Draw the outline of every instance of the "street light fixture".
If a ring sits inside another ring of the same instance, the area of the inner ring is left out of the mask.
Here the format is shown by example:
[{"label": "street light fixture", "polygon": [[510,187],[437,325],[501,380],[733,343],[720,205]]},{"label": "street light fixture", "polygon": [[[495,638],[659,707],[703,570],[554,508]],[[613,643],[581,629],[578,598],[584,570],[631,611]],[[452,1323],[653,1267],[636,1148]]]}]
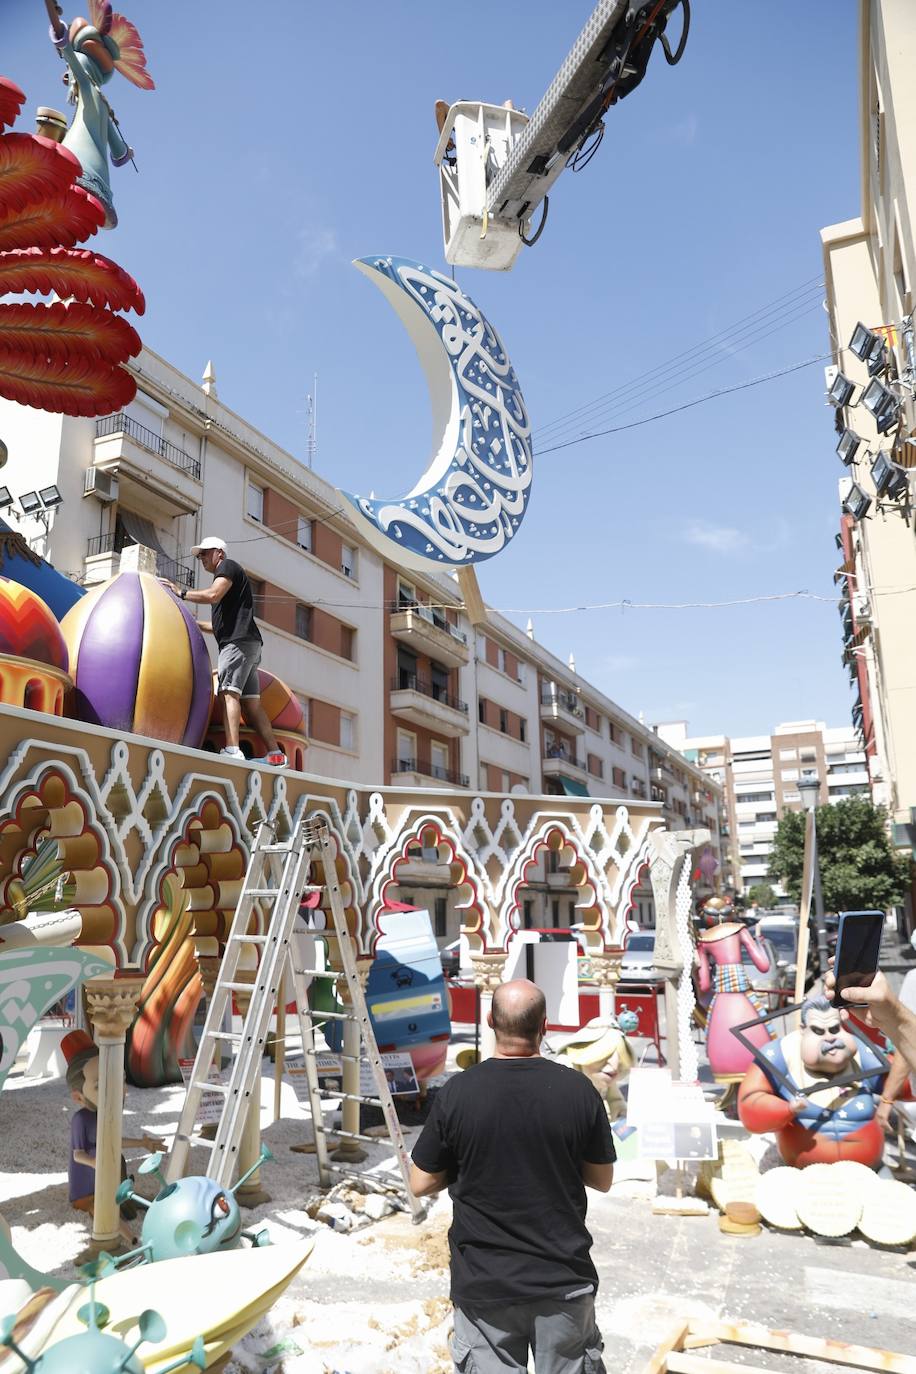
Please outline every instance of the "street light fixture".
[{"label": "street light fixture", "polygon": [[849,401],[855,389],[855,384],[847,378],[841,372],[837,372],[827,394],[828,402],[836,408],[844,407]]},{"label": "street light fixture", "polygon": [[42,503],[36,491],[30,491],[22,494],[19,498],[20,509],[24,515],[31,515],[35,514],[42,509]]},{"label": "street light fixture", "polygon": [[826,974],[828,966],[828,953],[824,906],[822,891],[817,842],[816,819],[816,812],[820,797],[821,786],[819,776],[815,770],[804,770],[800,775],[797,786],[804,811],[810,814],[810,831],[806,826],[806,842],[810,833],[811,847],[810,861],[813,884],[814,915],[817,941],[819,970],[822,977]]},{"label": "street light fixture", "polygon": [[899,415],[899,402],[892,392],[875,377],[865,388],[860,399],[861,403],[873,417],[879,433],[884,433],[896,423]]},{"label": "street light fixture", "polygon": [[846,466],[850,466],[854,461],[857,453],[863,441],[859,435],[849,428],[844,428],[836,448],[837,453],[841,460]]},{"label": "street light fixture", "polygon": [[895,500],[909,491],[909,481],[907,469],[893,461],[886,452],[882,451],[877,454],[871,469],[871,474],[878,496],[886,495]]},{"label": "street light fixture", "polygon": [[869,329],[860,322],[856,326],[849,344],[850,351],[858,358],[867,364],[869,376],[873,376],[884,369],[887,365],[887,351],[883,339],[875,332]]},{"label": "street light fixture", "polygon": [[843,502],[843,509],[857,521],[862,520],[866,515],[872,503],[871,498],[857,483],[852,483]]},{"label": "street light fixture", "polygon": [[55,483],[44,488],[40,489],[38,494],[43,506],[47,509],[53,508],[61,504],[63,499],[59,489]]},{"label": "street light fixture", "polygon": [[8,509],[12,504],[13,498],[8,487],[4,486],[0,488],[0,510]]}]

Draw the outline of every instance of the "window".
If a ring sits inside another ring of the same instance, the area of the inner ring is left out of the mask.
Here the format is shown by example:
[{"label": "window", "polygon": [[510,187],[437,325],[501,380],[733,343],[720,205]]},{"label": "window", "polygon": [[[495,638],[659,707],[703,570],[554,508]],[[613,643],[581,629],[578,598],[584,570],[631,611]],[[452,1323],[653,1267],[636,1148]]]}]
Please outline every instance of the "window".
[{"label": "window", "polygon": [[341,710],[340,715],[340,735],[339,740],[341,749],[356,750],[356,718],[354,714]]},{"label": "window", "polygon": [[447,933],[447,918],[448,902],[446,897],[436,897],[434,901],[434,933],[437,938],[445,937]]},{"label": "window", "polygon": [[415,735],[399,729],[397,733],[397,758],[399,771],[412,771],[415,761]]},{"label": "window", "polygon": [[313,523],[311,519],[301,514],[298,516],[297,533],[297,540],[298,544],[303,550],[311,552],[313,545]]},{"label": "window", "polygon": [[519,717],[519,740],[524,743],[527,742],[527,720],[523,717]]},{"label": "window", "polygon": [[447,746],[436,741],[432,741],[430,748],[431,766],[432,776],[441,779],[446,779],[449,771],[449,752]]},{"label": "window", "polygon": [[534,904],[532,899],[525,899],[523,902],[523,925],[525,929],[530,929],[533,923],[534,909]]},{"label": "window", "polygon": [[478,715],[479,723],[486,725],[487,721],[487,704],[485,699],[481,697],[478,700]]},{"label": "window", "polygon": [[626,788],[626,774],[624,770],[615,766],[612,770],[612,777],[613,785],[620,788]]},{"label": "window", "polygon": [[259,522],[263,522],[264,488],[250,481],[247,488],[247,513],[250,518]]},{"label": "window", "polygon": [[355,658],[355,646],[356,632],[352,627],[345,625],[341,625],[340,636],[340,656],[353,662]]},{"label": "window", "polygon": [[357,557],[357,553],[355,548],[346,544],[342,544],[341,549],[341,570],[347,577],[356,578]]},{"label": "window", "polygon": [[312,607],[298,603],[295,612],[295,632],[298,637],[309,642],[312,637]]},{"label": "window", "polygon": [[551,913],[552,923],[555,928],[558,928],[560,923],[560,905],[558,899],[552,899],[551,904]]},{"label": "window", "polygon": [[262,618],[264,615],[265,584],[262,579],[254,578],[249,573],[249,584],[251,588],[254,614],[256,618]]},{"label": "window", "polygon": [[505,708],[500,708],[499,713],[499,728],[501,733],[505,734],[509,734],[509,722],[508,713]]},{"label": "window", "polygon": [[644,752],[642,744],[634,738],[631,741],[631,751],[634,756],[641,759],[644,757]]},{"label": "window", "polygon": [[416,591],[414,586],[399,579],[398,586],[398,604],[400,608],[411,607],[417,605]]}]

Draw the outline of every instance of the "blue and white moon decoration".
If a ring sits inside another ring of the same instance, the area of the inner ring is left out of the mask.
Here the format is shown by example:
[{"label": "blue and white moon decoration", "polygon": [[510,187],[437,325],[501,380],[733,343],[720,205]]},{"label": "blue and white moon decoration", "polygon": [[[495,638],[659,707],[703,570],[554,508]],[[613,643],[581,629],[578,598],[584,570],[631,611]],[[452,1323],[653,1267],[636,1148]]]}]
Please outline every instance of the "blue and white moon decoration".
[{"label": "blue and white moon decoration", "polygon": [[363,534],[382,554],[416,570],[448,569],[480,563],[501,551],[517,533],[526,509],[532,480],[532,448],[529,418],[516,375],[497,333],[476,305],[448,278],[407,258],[365,258],[354,262],[385,295],[409,333],[426,373],[433,413],[433,456],[423,476],[404,498],[384,500],[341,493],[352,506]]}]

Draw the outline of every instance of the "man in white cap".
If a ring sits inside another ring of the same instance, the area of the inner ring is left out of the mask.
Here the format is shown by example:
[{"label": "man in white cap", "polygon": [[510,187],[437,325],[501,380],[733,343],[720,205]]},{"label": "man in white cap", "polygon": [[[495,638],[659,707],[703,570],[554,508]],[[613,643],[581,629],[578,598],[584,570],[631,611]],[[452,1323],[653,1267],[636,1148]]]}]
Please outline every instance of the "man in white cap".
[{"label": "man in white cap", "polygon": [[239,730],[243,701],[246,721],[262,739],[267,750],[264,762],[277,767],[286,766],[288,759],[280,748],[269,719],[261,705],[258,671],[263,641],[255,621],[251,585],[242,566],[226,556],[227,543],[219,537],[208,536],[190,550],[214,579],[209,589],[197,590],[180,587],[166,579],[160,579],[182,600],[212,607],[212,624],[201,622],[202,628],[212,630],[218,646],[217,687],[223,710],[226,743],[221,753],[240,760],[245,757],[239,746]]}]

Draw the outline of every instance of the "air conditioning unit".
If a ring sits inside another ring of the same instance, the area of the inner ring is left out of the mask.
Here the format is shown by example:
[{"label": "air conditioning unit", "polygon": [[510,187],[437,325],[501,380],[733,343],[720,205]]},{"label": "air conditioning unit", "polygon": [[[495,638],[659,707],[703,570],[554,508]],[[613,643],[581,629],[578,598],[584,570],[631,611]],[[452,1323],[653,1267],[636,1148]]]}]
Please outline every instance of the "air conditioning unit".
[{"label": "air conditioning unit", "polygon": [[100,467],[92,466],[85,471],[84,496],[93,496],[102,503],[106,504],[118,501],[119,489],[117,473]]}]

